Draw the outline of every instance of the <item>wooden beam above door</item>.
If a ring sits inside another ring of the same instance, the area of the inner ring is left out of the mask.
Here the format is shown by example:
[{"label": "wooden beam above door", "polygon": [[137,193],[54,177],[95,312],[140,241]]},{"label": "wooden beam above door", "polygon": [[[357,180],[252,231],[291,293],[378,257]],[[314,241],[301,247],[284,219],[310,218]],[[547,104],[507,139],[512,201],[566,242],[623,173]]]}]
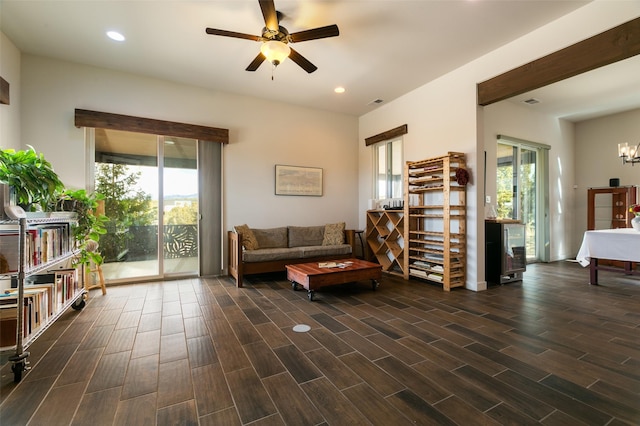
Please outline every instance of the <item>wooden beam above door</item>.
[{"label": "wooden beam above door", "polygon": [[75,127],[87,127],[108,129],[177,137],[182,137],[225,144],[229,144],[229,130],[227,129],[160,120],[117,114],[87,110],[79,109],[75,109]]}]

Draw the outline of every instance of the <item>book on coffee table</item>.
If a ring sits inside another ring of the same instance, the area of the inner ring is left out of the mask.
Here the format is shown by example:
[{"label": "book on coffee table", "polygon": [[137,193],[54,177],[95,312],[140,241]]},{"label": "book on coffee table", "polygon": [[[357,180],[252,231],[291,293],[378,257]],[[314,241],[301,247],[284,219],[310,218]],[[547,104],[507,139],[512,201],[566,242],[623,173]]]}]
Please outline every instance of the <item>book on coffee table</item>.
[{"label": "book on coffee table", "polygon": [[318,265],[319,268],[344,268],[354,263],[350,262],[346,261],[348,262],[319,262]]}]

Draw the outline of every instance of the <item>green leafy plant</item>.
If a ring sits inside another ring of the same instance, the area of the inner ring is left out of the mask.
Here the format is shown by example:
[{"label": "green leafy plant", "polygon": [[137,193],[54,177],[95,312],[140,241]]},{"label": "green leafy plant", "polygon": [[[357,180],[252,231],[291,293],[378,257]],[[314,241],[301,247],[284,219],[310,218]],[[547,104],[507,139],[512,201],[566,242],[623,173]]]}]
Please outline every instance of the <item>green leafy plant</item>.
[{"label": "green leafy plant", "polygon": [[56,194],[63,190],[64,186],[50,164],[44,157],[43,153],[38,153],[30,145],[28,150],[0,149],[0,181],[10,186],[16,197],[16,202],[29,210],[34,210],[36,205],[40,206],[43,210],[56,198]]},{"label": "green leafy plant", "polygon": [[87,265],[92,262],[98,265],[103,264],[103,258],[96,248],[101,236],[107,233],[105,225],[108,219],[105,215],[97,212],[100,202],[105,197],[98,193],[89,193],[83,189],[75,190],[65,189],[57,195],[56,204],[58,210],[71,211],[75,212],[77,216],[77,223],[72,226],[72,231],[78,245],[79,253],[75,259],[75,264],[80,264]]}]

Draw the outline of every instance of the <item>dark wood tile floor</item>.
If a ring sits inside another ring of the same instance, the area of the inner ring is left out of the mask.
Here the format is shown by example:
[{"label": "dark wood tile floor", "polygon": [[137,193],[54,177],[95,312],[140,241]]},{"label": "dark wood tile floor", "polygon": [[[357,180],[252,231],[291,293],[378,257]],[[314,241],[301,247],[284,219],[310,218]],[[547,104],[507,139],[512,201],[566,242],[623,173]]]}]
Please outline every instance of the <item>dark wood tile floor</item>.
[{"label": "dark wood tile floor", "polygon": [[[486,424],[605,425],[640,424],[640,280],[601,272],[601,286],[587,285],[588,271],[572,263],[559,263],[530,265],[523,282],[493,287],[480,294],[460,289],[447,293],[432,285],[385,276],[375,293],[367,282],[325,289],[316,293],[316,301],[308,302],[305,291],[294,292],[282,274],[248,278],[244,289],[237,289],[228,278],[183,280],[110,287],[107,296],[93,294],[83,312],[70,311],[30,347],[33,368],[17,386],[6,364],[2,369],[0,419],[2,425],[296,425],[465,425]],[[292,331],[296,324],[308,324],[312,329],[305,334]]]}]

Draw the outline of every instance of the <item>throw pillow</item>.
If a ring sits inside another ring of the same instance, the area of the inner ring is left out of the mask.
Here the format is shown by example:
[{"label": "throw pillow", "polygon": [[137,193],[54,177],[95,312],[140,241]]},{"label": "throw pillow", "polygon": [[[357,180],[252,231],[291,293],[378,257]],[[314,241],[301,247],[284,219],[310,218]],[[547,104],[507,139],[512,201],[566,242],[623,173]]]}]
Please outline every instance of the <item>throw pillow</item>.
[{"label": "throw pillow", "polygon": [[287,227],[280,227],[278,228],[274,228],[260,229],[256,228],[252,229],[254,235],[256,239],[258,245],[260,249],[273,248],[287,248]]},{"label": "throw pillow", "polygon": [[239,225],[234,227],[237,233],[241,234],[243,238],[243,247],[247,250],[255,250],[259,248],[257,240],[252,230],[245,223],[244,225]]},{"label": "throw pillow", "polygon": [[330,224],[325,225],[325,229],[323,241],[322,245],[337,245],[344,244],[344,238],[345,222],[340,222],[342,223]]},{"label": "throw pillow", "polygon": [[289,247],[299,247],[318,246],[323,244],[325,232],[325,226],[322,225],[318,226],[288,226],[289,238]]}]

